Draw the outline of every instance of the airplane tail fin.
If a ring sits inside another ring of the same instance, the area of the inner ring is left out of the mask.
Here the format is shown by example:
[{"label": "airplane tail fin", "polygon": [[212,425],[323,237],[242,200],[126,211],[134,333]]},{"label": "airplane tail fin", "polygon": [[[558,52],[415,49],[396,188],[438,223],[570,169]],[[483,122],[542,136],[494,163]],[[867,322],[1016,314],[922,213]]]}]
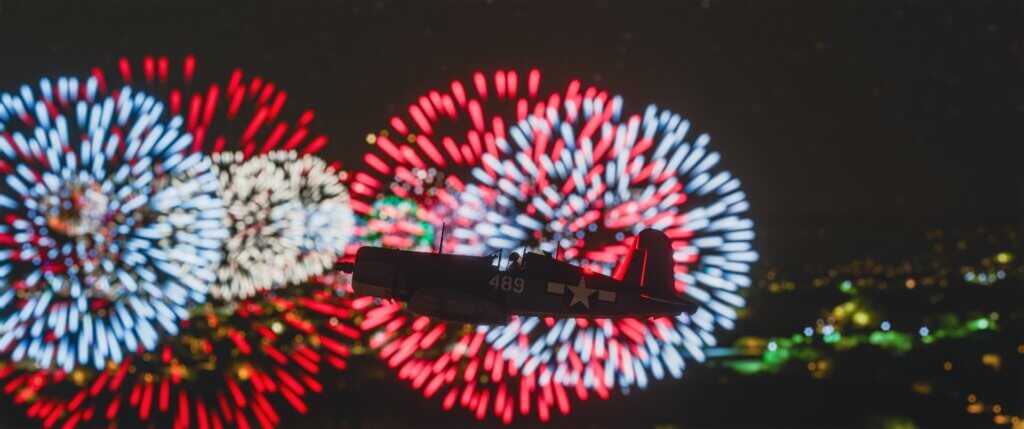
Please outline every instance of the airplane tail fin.
[{"label": "airplane tail fin", "polygon": [[644,293],[655,299],[671,301],[678,301],[682,299],[675,290],[674,263],[671,241],[663,232],[652,229],[644,229],[633,240],[632,250],[616,269],[613,276],[627,283],[639,285]]}]

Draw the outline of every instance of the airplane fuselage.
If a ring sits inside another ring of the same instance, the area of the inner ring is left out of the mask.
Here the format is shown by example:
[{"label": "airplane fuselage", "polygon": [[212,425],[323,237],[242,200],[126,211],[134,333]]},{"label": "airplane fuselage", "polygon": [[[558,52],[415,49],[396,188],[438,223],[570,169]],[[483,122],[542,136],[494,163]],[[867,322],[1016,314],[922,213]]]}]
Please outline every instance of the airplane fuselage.
[{"label": "airplane fuselage", "polygon": [[606,318],[672,316],[693,310],[688,303],[660,300],[644,294],[639,285],[630,285],[605,275],[586,271],[579,267],[538,254],[527,254],[519,266],[503,271],[495,265],[494,258],[406,251],[380,248],[364,247],[357,252],[352,286],[357,293],[406,301],[413,312],[442,319],[483,324],[505,324],[511,315],[554,317]]}]

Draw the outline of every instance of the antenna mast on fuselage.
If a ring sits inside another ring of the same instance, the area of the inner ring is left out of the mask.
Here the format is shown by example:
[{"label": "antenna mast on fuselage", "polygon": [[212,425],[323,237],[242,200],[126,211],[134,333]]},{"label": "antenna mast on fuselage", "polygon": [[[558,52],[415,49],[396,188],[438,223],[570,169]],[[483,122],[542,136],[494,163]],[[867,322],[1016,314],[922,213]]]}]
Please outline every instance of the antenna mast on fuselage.
[{"label": "antenna mast on fuselage", "polygon": [[439,243],[438,244],[438,249],[437,253],[439,254],[443,254],[443,248],[445,235],[446,223],[442,223],[442,229]]}]

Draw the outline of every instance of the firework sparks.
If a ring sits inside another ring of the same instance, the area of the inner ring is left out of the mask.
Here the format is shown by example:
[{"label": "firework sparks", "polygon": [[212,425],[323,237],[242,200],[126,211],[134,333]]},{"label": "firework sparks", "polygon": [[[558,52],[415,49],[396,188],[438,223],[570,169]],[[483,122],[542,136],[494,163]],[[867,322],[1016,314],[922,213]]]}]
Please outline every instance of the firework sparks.
[{"label": "firework sparks", "polygon": [[[499,141],[500,157],[483,156],[483,163],[492,169],[475,168],[472,175],[478,180],[460,194],[458,216],[467,220],[453,231],[457,252],[474,253],[531,246],[563,254],[568,261],[609,275],[628,250],[630,237],[647,227],[664,230],[673,240],[677,291],[702,303],[695,315],[641,320],[523,319],[509,326],[478,328],[478,334],[518,371],[527,376],[544,367],[537,377],[551,376],[559,385],[580,386],[600,392],[614,388],[645,387],[651,378],[680,377],[685,366],[684,355],[703,362],[702,347],[715,345],[715,325],[731,330],[739,308],[746,304],[737,291],[751,284],[747,274],[757,255],[751,248],[753,222],[741,216],[749,209],[739,181],[717,166],[721,156],[708,147],[710,138],[704,133],[687,142],[690,123],[674,113],[649,106],[644,114],[621,119],[621,98],[596,96],[577,104],[568,101],[561,110],[549,110],[544,117],[531,117],[510,129],[511,141]],[[555,404],[565,408],[556,394]]]},{"label": "firework sparks", "polygon": [[228,212],[231,235],[225,246],[226,259],[218,271],[218,282],[211,288],[213,296],[220,299],[248,298],[260,291],[299,283],[330,269],[337,258],[342,255],[349,240],[354,222],[347,192],[334,169],[315,156],[307,155],[299,157],[295,152],[272,152],[260,155],[242,163],[244,156],[239,153],[226,152],[214,155],[221,184],[221,194]]},{"label": "firework sparks", "polygon": [[[413,224],[428,222],[435,232],[445,221],[452,229],[473,227],[456,214],[461,194],[467,189],[465,183],[474,181],[472,171],[477,166],[489,174],[496,174],[492,166],[482,162],[487,158],[501,156],[507,136],[507,125],[538,115],[569,100],[579,105],[585,97],[606,96],[595,88],[582,88],[579,81],[573,81],[561,92],[548,93],[541,90],[541,76],[537,70],[522,74],[512,71],[499,71],[490,76],[475,72],[470,86],[458,81],[452,82],[450,92],[430,91],[408,108],[408,116],[392,118],[389,129],[367,137],[376,148],[364,157],[368,170],[352,175],[353,208],[369,218],[367,227],[357,230],[358,239],[365,243],[378,243],[395,247],[427,249],[435,244],[414,241],[412,246],[403,246],[401,229],[372,227],[381,213],[393,211],[401,206],[396,201],[411,201],[415,206]],[[477,332],[411,315],[395,304],[357,301],[368,309],[361,327],[371,331],[371,346],[381,350],[381,356],[405,378],[415,375],[413,386],[427,386],[425,393],[431,396],[443,385],[435,373],[423,369],[428,366],[443,372],[446,382],[498,371],[498,380],[527,386],[526,406],[536,397],[548,398],[541,413],[545,416],[555,398],[565,399],[557,408],[568,413],[568,401],[562,386],[554,387],[548,383],[551,374],[537,379],[537,373],[522,379],[519,372],[505,364],[500,351],[490,347]],[[502,383],[501,388],[491,389],[474,382],[467,393],[460,391],[457,401],[448,393],[444,406],[449,409],[457,402],[474,410],[483,419],[490,404],[498,408],[503,419],[511,419],[513,406],[506,406],[506,400],[519,400],[521,395]],[[578,395],[587,396],[586,390],[579,390]],[[498,391],[503,392],[500,401],[496,401]]]},{"label": "firework sparks", "polygon": [[453,193],[461,190],[464,178],[453,172],[465,172],[478,165],[484,153],[498,155],[497,140],[506,136],[508,120],[525,120],[529,114],[543,112],[548,105],[558,105],[561,99],[580,96],[580,82],[571,82],[564,96],[559,93],[547,94],[541,90],[541,73],[535,69],[525,73],[501,70],[489,76],[477,71],[468,85],[459,80],[452,81],[448,91],[430,90],[407,108],[407,114],[390,119],[390,128],[367,136],[367,141],[375,148],[363,156],[368,169],[353,176],[350,187],[355,199],[353,208],[358,213],[368,215],[373,201],[380,195],[391,194],[404,198],[416,198],[431,207],[437,199],[451,200]]},{"label": "firework sparks", "polygon": [[224,208],[216,194],[217,184],[208,159],[199,154],[188,155],[191,135],[181,130],[182,118],[167,119],[163,104],[146,94],[124,87],[113,95],[102,94],[94,77],[82,82],[74,78],[42,79],[37,90],[24,85],[18,94],[0,94],[0,169],[5,177],[0,187],[0,293],[0,350],[9,350],[15,362],[28,358],[45,367],[58,366],[66,370],[90,362],[101,369],[108,359],[120,362],[126,353],[153,349],[161,333],[175,334],[190,305],[203,302],[221,257],[220,242],[227,235],[222,223]]},{"label": "firework sparks", "polygon": [[641,115],[622,115],[622,100],[595,89],[581,92],[574,83],[564,98],[551,98],[519,119],[506,131],[494,131],[493,142],[478,154],[471,168],[450,168],[449,179],[428,199],[406,191],[429,187],[403,171],[419,169],[406,146],[396,150],[381,148],[395,165],[382,170],[368,154],[367,165],[382,175],[391,171],[395,179],[372,181],[361,175],[364,188],[416,196],[434,213],[447,213],[456,254],[477,254],[530,247],[554,253],[589,269],[608,274],[627,253],[632,235],[647,227],[664,230],[673,239],[677,291],[703,303],[695,315],[671,318],[608,320],[516,318],[508,326],[458,330],[404,313],[397,304],[369,308],[362,327],[376,331],[370,345],[380,348],[382,357],[426,396],[442,395],[445,409],[460,405],[482,418],[491,413],[508,423],[516,412],[548,420],[553,410],[568,414],[572,397],[608,396],[611,390],[646,386],[653,379],[682,376],[686,357],[702,362],[704,346],[715,345],[715,326],[732,328],[737,308],[746,304],[737,292],[751,283],[746,273],[757,257],[750,244],[753,237],[751,220],[742,217],[748,206],[738,180],[717,166],[721,156],[708,147],[710,139],[705,133],[688,139],[690,123],[676,114],[651,106]]},{"label": "firework sparks", "polygon": [[[192,318],[173,339],[162,338],[117,362],[95,360],[95,369],[78,366],[36,370],[8,365],[0,369],[0,378],[7,378],[5,392],[14,394],[15,402],[30,403],[28,414],[50,427],[59,423],[69,428],[97,417],[178,427],[275,426],[280,423],[280,404],[300,413],[306,412],[306,397],[323,389],[318,377],[326,367],[344,369],[350,344],[358,337],[358,330],[347,324],[352,316],[339,278],[323,276],[350,239],[353,221],[347,193],[340,181],[345,173],[311,155],[326,144],[326,136],[313,136],[309,129],[314,113],[308,109],[292,122],[283,106],[287,94],[257,76],[246,80],[238,69],[225,84],[196,85],[194,58],[186,57],[180,76],[166,58],[146,58],[139,71],[122,58],[118,73],[106,75],[98,68],[87,83],[61,82],[57,88],[60,103],[73,93],[90,103],[107,89],[109,75],[117,86],[130,82],[168,100],[166,104],[132,99],[135,105],[173,113],[173,130],[189,141],[165,141],[156,133],[156,148],[174,147],[183,159],[172,158],[186,174],[168,174],[161,166],[173,166],[155,151],[150,165],[134,165],[131,174],[155,174],[157,182],[182,191],[179,198],[187,200],[197,188],[188,181],[202,180],[202,191],[218,200],[220,231],[202,235],[218,255],[231,250],[230,239],[254,233],[265,234],[263,222],[279,220],[246,205],[266,203],[250,191],[247,198],[235,198],[221,205],[219,197],[247,185],[233,175],[240,168],[250,168],[247,178],[282,177],[285,181],[269,191],[276,204],[287,208],[278,212],[288,228],[280,233],[293,252],[283,270],[286,283],[268,284],[262,293],[240,301],[237,294],[204,304],[169,308],[178,319],[191,312]],[[70,233],[93,230],[98,218],[117,228],[143,221],[105,218],[102,210],[92,209],[102,203],[123,205],[127,195],[82,191],[75,209],[82,215],[54,227]],[[21,96],[2,106],[17,120],[37,121]],[[137,119],[114,112],[114,134],[123,139]],[[219,288],[217,267],[230,266],[219,258],[206,266],[204,282]],[[191,206],[169,207],[176,222],[194,227],[203,225],[184,218]],[[4,136],[19,156],[29,151],[4,129]],[[102,302],[90,297],[90,311],[120,317],[117,312],[93,305]],[[176,229],[167,234],[177,240],[191,237]],[[147,117],[142,138],[157,121]],[[186,168],[193,159],[203,160],[199,167]],[[93,145],[90,154],[112,148]],[[10,278],[22,275],[22,268],[15,267]],[[199,153],[214,153],[214,163]],[[0,158],[0,169],[7,168],[6,158]],[[18,299],[26,293],[19,283]],[[229,208],[243,217],[232,218]]]},{"label": "firework sparks", "polygon": [[108,86],[128,85],[143,89],[165,101],[172,114],[183,116],[185,129],[194,135],[191,149],[197,152],[214,153],[240,150],[244,158],[273,151],[297,151],[302,155],[316,153],[327,145],[327,136],[312,133],[310,128],[316,113],[311,109],[303,110],[296,120],[288,120],[287,93],[272,82],[259,76],[248,76],[240,69],[235,69],[226,80],[215,80],[208,84],[196,83],[211,81],[198,79],[202,73],[194,56],[188,55],[178,64],[164,56],[156,57],[148,56],[139,61],[119,58],[115,72],[99,67],[93,68],[92,75],[102,91]]},{"label": "firework sparks", "polygon": [[331,276],[315,279],[308,283],[261,295],[257,299],[235,302],[228,306],[205,305],[175,340],[164,342],[155,350],[97,371],[82,367],[71,372],[57,371],[26,372],[0,365],[0,374],[5,391],[12,393],[16,403],[28,404],[27,414],[49,428],[61,424],[66,427],[98,421],[118,421],[130,425],[213,428],[232,426],[243,428],[256,426],[268,428],[278,426],[287,413],[306,414],[308,397],[325,389],[321,381],[324,374],[346,369],[352,343],[359,338],[359,330],[349,323],[352,317],[349,299],[342,296],[342,279]]},{"label": "firework sparks", "polygon": [[364,245],[368,245],[407,249],[426,250],[433,247],[435,232],[430,213],[420,208],[415,200],[402,198],[394,196],[388,196],[374,202],[370,213],[362,219],[362,224],[357,231]]}]

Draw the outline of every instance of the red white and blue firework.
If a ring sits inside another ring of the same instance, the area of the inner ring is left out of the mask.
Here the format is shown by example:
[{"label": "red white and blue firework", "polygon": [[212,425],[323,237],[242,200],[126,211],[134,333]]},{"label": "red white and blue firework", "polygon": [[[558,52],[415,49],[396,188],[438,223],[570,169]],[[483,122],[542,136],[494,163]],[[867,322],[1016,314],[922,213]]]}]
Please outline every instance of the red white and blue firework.
[{"label": "red white and blue firework", "polygon": [[189,153],[192,136],[181,129],[183,118],[171,116],[153,96],[124,87],[110,94],[101,91],[95,78],[84,81],[63,77],[56,80],[42,79],[36,90],[25,84],[18,94],[0,94],[0,171],[4,177],[0,189],[0,348],[17,361],[30,359],[42,367],[56,366],[67,370],[88,362],[101,369],[108,359],[118,362],[137,350],[153,350],[162,333],[177,334],[179,324],[188,317],[188,308],[206,299],[208,285],[215,277],[214,269],[221,260],[221,243],[227,233],[222,224],[225,209],[217,195],[217,180],[205,155]]},{"label": "red white and blue firework", "polygon": [[[186,147],[185,154],[211,154],[218,159],[211,175],[217,196],[257,182],[267,173],[255,170],[244,178],[231,175],[228,164],[242,165],[274,158],[272,171],[282,170],[289,179],[261,197],[233,199],[225,211],[277,199],[278,214],[292,220],[286,240],[299,248],[298,259],[289,266],[291,283],[258,288],[263,292],[243,300],[236,294],[191,307],[192,318],[176,337],[159,340],[154,350],[144,351],[98,370],[88,368],[32,370],[21,365],[0,368],[5,392],[14,396],[15,402],[28,404],[29,417],[41,419],[47,427],[59,424],[69,428],[99,418],[174,427],[277,426],[287,408],[304,414],[308,396],[322,390],[320,374],[329,368],[344,369],[350,343],[358,338],[359,331],[347,323],[352,317],[348,299],[343,296],[343,282],[331,275],[317,277],[340,252],[351,233],[351,217],[338,163],[328,164],[312,155],[326,145],[327,137],[314,132],[313,110],[293,111],[285,107],[286,93],[258,76],[248,78],[238,69],[222,82],[205,77],[200,84],[195,60],[190,56],[177,65],[163,57],[146,57],[138,68],[124,58],[118,62],[119,73],[91,72],[96,91],[131,83],[167,101],[166,106],[178,118],[177,128],[196,137]],[[218,239],[217,251],[230,251],[232,239],[240,242],[265,239],[270,229],[240,228],[228,212],[220,217],[232,222]],[[207,283],[216,287],[218,271],[231,270],[226,258],[209,268],[212,274]],[[216,190],[219,177],[227,185]]]},{"label": "red white and blue firework", "polygon": [[[631,237],[646,227],[664,230],[673,241],[677,291],[702,303],[695,315],[641,320],[523,319],[512,325],[479,329],[486,344],[501,350],[503,359],[527,377],[543,366],[557,384],[582,385],[591,390],[644,388],[652,378],[680,377],[685,366],[684,356],[704,361],[703,346],[715,346],[715,326],[732,329],[738,308],[746,305],[738,290],[750,286],[749,269],[758,256],[752,249],[753,223],[744,216],[749,207],[738,180],[717,166],[721,156],[708,147],[710,138],[702,133],[688,142],[690,123],[674,113],[649,106],[644,114],[621,118],[621,98],[584,98],[582,104],[569,103],[516,125],[510,131],[511,141],[499,142],[501,156],[482,158],[494,173],[478,167],[472,172],[477,181],[460,194],[454,236],[458,252],[479,253],[534,245],[589,269],[612,275],[617,263],[626,257]],[[538,376],[542,386],[544,370]]]},{"label": "red white and blue firework", "polygon": [[[540,71],[532,70],[526,73],[499,70],[491,75],[475,72],[469,86],[457,80],[452,82],[448,91],[430,91],[408,107],[408,115],[392,117],[390,128],[367,138],[377,148],[363,157],[369,169],[352,175],[353,209],[364,218],[356,232],[357,240],[373,243],[393,241],[390,235],[380,233],[386,230],[405,231],[401,226],[427,223],[435,236],[444,222],[460,222],[454,211],[467,180],[472,181],[472,169],[480,165],[484,154],[499,155],[498,143],[506,139],[507,127],[569,99],[580,99],[600,93],[596,88],[581,89],[579,81],[571,81],[562,92],[542,91]],[[354,304],[368,312],[360,327],[371,332],[370,346],[377,349],[389,365],[399,369],[399,375],[412,379],[414,386],[426,388],[425,394],[432,397],[441,386],[441,380],[434,376],[428,386],[425,378],[436,373],[421,370],[431,358],[452,358],[458,365],[438,365],[448,381],[465,378],[474,380],[480,375],[494,373],[501,388],[460,391],[459,403],[478,411],[477,416],[483,419],[491,404],[496,404],[503,418],[511,420],[513,407],[505,407],[506,399],[520,398],[518,394],[498,394],[520,384],[519,373],[504,371],[504,365],[493,365],[501,351],[484,345],[483,336],[461,326],[453,326],[410,314],[399,305],[391,303],[372,304],[372,300],[361,298]],[[379,224],[390,221],[376,215],[395,202],[403,208],[412,202],[415,218],[381,228]],[[527,401],[532,401],[540,391],[527,380]],[[451,408],[456,402],[449,393],[445,401],[445,408]],[[417,240],[415,248],[422,250],[431,246]],[[547,385],[544,397],[553,398],[552,387]],[[568,400],[558,409],[568,412]]]},{"label": "red white and blue firework", "polygon": [[[250,76],[236,67],[225,80],[196,79],[203,75],[193,55],[178,63],[165,57],[146,56],[140,61],[118,60],[115,74],[98,67],[91,71],[102,89],[109,81],[143,86],[149,91],[167,99],[171,112],[184,117],[184,128],[195,136],[190,150],[213,155],[228,213],[229,238],[224,246],[225,258],[217,269],[218,280],[210,289],[214,298],[227,300],[250,297],[257,291],[301,282],[328,269],[343,250],[351,229],[347,195],[339,181],[340,163],[327,164],[313,155],[327,145],[327,136],[314,131],[315,112],[310,108],[294,111],[287,106],[288,93],[264,77]],[[293,171],[297,173],[277,182],[270,179]],[[270,161],[270,156],[294,159]],[[314,223],[301,222],[297,217],[307,218]],[[237,192],[241,189],[256,190],[260,192]],[[227,170],[243,172],[238,177]],[[292,254],[280,254],[291,248]],[[280,228],[287,223],[293,228]]]},{"label": "red white and blue firework", "polygon": [[[468,147],[473,158],[469,168],[449,168],[441,186],[416,182],[416,171],[428,165],[418,154],[430,154],[418,135],[406,140],[418,145],[380,146],[384,156],[366,156],[375,176],[355,175],[366,197],[391,192],[433,189],[433,193],[407,193],[420,198],[423,209],[447,220],[454,243],[448,250],[471,254],[531,247],[558,253],[574,263],[608,274],[627,252],[631,236],[647,226],[664,230],[674,240],[677,290],[703,303],[697,314],[672,318],[611,320],[517,318],[507,326],[458,329],[407,314],[391,304],[369,310],[363,327],[382,328],[370,341],[387,361],[429,397],[441,393],[446,409],[460,404],[482,418],[491,413],[509,423],[515,413],[530,414],[535,410],[541,420],[548,420],[553,409],[568,414],[572,395],[584,400],[593,393],[606,398],[613,389],[643,388],[653,379],[682,376],[686,356],[702,362],[702,347],[715,344],[715,326],[730,328],[744,299],[737,292],[751,283],[747,274],[757,255],[751,248],[752,222],[743,216],[748,207],[738,180],[717,166],[721,155],[709,149],[707,134],[688,137],[690,123],[678,115],[649,106],[643,115],[622,115],[622,100],[592,88],[581,93],[575,81],[562,97],[557,94],[520,111],[533,113],[516,118],[511,128],[480,128],[481,121],[468,120],[484,142],[477,153],[469,138],[454,147]],[[432,134],[421,121],[416,121],[422,134]],[[428,155],[438,170],[446,167]]]},{"label": "red white and blue firework", "polygon": [[120,365],[112,365],[98,371],[83,367],[71,371],[25,371],[0,363],[0,378],[4,392],[12,395],[15,404],[26,404],[27,417],[40,421],[45,428],[90,426],[103,422],[117,421],[125,425],[204,429],[230,427],[277,427],[288,414],[309,412],[309,397],[324,391],[324,381],[347,367],[352,344],[359,339],[360,332],[352,323],[353,316],[349,298],[343,296],[342,282],[335,275],[316,278],[297,286],[265,293],[257,299],[239,301],[230,307],[207,304],[196,310],[190,322],[174,340],[161,343],[157,350],[126,358]]}]

